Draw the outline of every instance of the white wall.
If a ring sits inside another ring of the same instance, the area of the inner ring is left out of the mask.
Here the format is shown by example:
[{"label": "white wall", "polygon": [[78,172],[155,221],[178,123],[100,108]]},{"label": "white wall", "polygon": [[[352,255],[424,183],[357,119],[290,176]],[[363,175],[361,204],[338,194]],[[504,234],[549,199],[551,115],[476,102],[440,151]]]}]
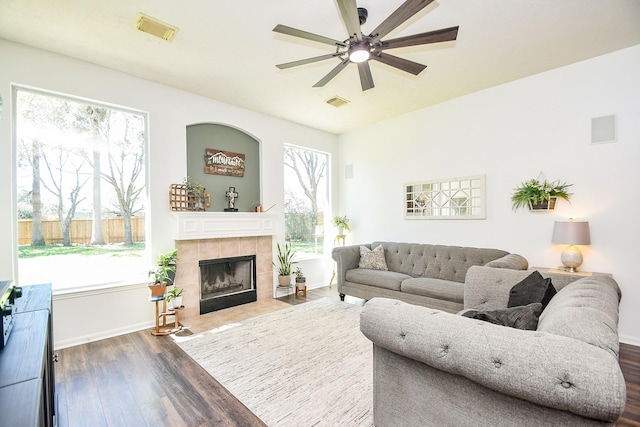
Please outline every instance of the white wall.
[{"label": "white wall", "polygon": [[[168,190],[171,183],[180,183],[186,174],[186,125],[207,122],[227,124],[241,129],[261,141],[263,203],[267,206],[277,204],[270,212],[280,215],[282,219],[278,240],[284,240],[283,191],[283,143],[289,143],[326,151],[337,161],[337,136],[243,109],[101,67],[47,52],[0,40],[0,91],[4,104],[0,125],[0,197],[3,203],[0,209],[0,279],[15,278],[16,249],[15,204],[11,125],[11,83],[25,85],[82,97],[149,112],[149,158],[147,176],[149,203],[146,213],[149,230],[147,234],[150,255],[164,252],[174,247],[175,220],[168,207]],[[55,339],[58,347],[101,338],[150,325],[153,320],[153,307],[146,299],[146,289],[134,285],[124,293],[121,289],[68,295],[54,296],[55,326]],[[124,294],[135,300],[135,304],[122,305],[119,299]],[[311,278],[312,281],[323,282],[325,277]]]},{"label": "white wall", "polygon": [[[558,267],[563,246],[551,244],[553,222],[570,218],[589,221],[593,245],[584,247],[583,271],[611,272],[623,291],[619,330],[622,341],[640,345],[640,286],[637,272],[640,200],[636,187],[640,182],[640,45],[624,50],[466,96],[340,136],[340,212],[351,217],[351,242],[369,242],[373,240],[404,241],[499,248],[524,255],[532,266]],[[487,220],[403,220],[403,183],[486,173],[487,181]],[[513,189],[523,181],[537,177],[541,170],[548,179],[572,182],[572,204],[560,201],[554,213],[531,213],[525,210],[512,211],[510,197]],[[618,119],[618,143],[591,145],[591,118],[616,114]],[[344,167],[352,164],[354,177],[344,180]]]}]

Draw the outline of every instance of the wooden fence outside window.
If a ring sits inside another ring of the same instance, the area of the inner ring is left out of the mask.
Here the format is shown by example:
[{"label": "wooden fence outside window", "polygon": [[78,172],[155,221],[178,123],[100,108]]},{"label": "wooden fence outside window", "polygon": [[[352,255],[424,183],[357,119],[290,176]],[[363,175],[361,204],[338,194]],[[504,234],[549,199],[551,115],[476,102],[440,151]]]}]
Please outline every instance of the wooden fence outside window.
[{"label": "wooden fence outside window", "polygon": [[[106,217],[102,219],[102,228],[104,241],[108,244],[120,243],[124,243],[124,221],[122,217]],[[85,219],[75,219],[71,220],[70,234],[71,244],[88,244],[91,240],[93,221],[90,217]],[[63,242],[62,230],[59,221],[54,219],[42,220],[42,230],[43,236],[47,245],[60,244]],[[25,219],[23,220],[18,220],[18,245],[30,245],[32,234],[32,219]],[[132,217],[132,237],[134,242],[145,242],[145,217]]]}]

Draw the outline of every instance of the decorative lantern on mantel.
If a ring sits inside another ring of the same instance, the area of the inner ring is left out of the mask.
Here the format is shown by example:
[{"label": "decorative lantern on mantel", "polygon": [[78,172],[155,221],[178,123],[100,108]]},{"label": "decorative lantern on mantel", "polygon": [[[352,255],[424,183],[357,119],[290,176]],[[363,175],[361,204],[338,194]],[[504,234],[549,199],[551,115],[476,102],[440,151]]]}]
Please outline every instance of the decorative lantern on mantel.
[{"label": "decorative lantern on mantel", "polygon": [[211,198],[203,185],[191,180],[188,176],[184,180],[183,184],[171,184],[169,195],[170,207],[172,211],[205,211],[206,207],[209,207],[211,203]]}]

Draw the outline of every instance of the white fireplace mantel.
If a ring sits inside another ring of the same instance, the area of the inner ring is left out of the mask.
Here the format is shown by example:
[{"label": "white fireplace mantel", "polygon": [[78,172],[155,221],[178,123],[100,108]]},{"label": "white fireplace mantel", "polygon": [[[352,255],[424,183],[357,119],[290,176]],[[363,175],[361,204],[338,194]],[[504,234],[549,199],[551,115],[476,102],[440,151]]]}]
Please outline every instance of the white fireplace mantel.
[{"label": "white fireplace mantel", "polygon": [[177,220],[178,228],[176,240],[190,240],[220,238],[248,237],[257,236],[264,236],[276,234],[276,215],[267,213],[241,212],[173,212]]}]

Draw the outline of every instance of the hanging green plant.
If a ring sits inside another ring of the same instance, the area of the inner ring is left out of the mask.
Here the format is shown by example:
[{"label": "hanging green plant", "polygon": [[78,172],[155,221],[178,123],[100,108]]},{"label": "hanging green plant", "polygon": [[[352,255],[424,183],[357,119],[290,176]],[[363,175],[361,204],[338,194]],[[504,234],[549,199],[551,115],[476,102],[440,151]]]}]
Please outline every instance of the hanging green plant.
[{"label": "hanging green plant", "polygon": [[568,188],[574,184],[561,183],[560,181],[548,181],[545,179],[536,178],[523,182],[520,186],[514,189],[515,191],[511,197],[513,211],[523,207],[529,207],[533,205],[539,205],[545,202],[549,202],[553,197],[563,199],[570,202],[570,199],[573,194],[568,192]]}]

